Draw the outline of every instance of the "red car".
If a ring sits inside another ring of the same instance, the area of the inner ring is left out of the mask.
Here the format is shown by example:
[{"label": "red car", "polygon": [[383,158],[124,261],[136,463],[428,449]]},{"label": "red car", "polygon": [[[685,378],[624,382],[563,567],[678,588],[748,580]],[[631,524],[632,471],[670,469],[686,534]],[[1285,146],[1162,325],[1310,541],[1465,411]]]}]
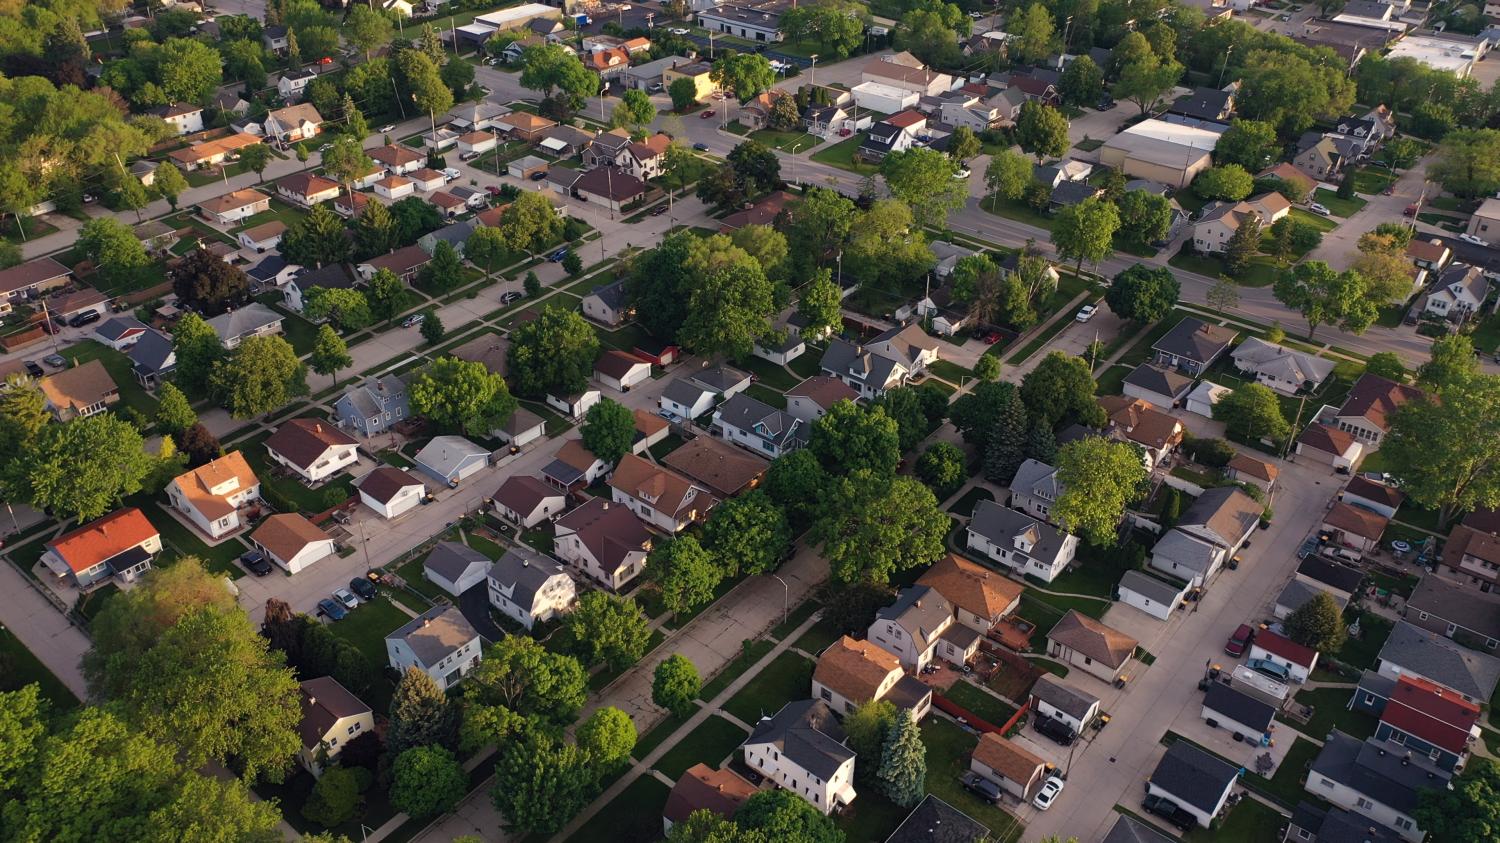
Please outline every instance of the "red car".
[{"label": "red car", "polygon": [[700,113],[700,119],[709,119],[715,116],[715,109],[708,109]]},{"label": "red car", "polygon": [[489,185],[484,188],[488,194],[493,197],[498,197],[502,196],[502,191],[497,185]]},{"label": "red car", "polygon": [[990,332],[983,337],[983,342],[988,345],[993,345],[999,342],[1003,337],[997,332]]},{"label": "red car", "polygon": [[1241,624],[1229,638],[1225,646],[1225,653],[1232,657],[1237,658],[1244,654],[1253,640],[1254,634],[1252,627],[1246,624]]},{"label": "red car", "polygon": [[1418,209],[1416,204],[1406,206],[1403,212],[1403,215],[1409,217],[1416,216]]},{"label": "red car", "polygon": [[332,64],[334,60],[330,57],[326,56],[319,59],[318,62],[321,65],[325,65]]}]

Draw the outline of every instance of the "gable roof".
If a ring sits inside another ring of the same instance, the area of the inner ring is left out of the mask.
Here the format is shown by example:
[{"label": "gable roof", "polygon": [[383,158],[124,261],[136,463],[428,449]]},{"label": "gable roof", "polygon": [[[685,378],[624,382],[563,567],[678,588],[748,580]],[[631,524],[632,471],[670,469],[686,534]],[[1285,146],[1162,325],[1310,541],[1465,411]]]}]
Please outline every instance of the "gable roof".
[{"label": "gable roof", "polygon": [[1162,449],[1183,435],[1181,421],[1143,400],[1122,396],[1103,396],[1096,400],[1108,416],[1112,425],[1127,439],[1152,449]]},{"label": "gable roof", "polygon": [[535,603],[536,595],[556,576],[568,576],[566,569],[560,562],[548,555],[537,551],[527,546],[518,544],[512,547],[488,569],[487,578],[512,591],[510,600],[518,605],[530,609]]},{"label": "gable roof", "polygon": [[1165,790],[1175,798],[1205,812],[1213,811],[1225,793],[1238,777],[1239,768],[1227,763],[1184,740],[1178,740],[1169,746],[1166,753],[1148,779],[1149,783]]},{"label": "gable roof", "polygon": [[782,447],[807,439],[808,435],[800,420],[741,391],[732,396],[718,408],[716,419],[721,425],[754,434],[767,441]]},{"label": "gable roof", "polygon": [[136,547],[159,533],[139,508],[129,507],[118,510],[62,535],[46,543],[46,547],[62,560],[76,575]]},{"label": "gable roof", "polygon": [[267,450],[276,452],[300,468],[308,469],[330,448],[358,445],[357,441],[329,422],[311,418],[296,418],[283,423],[264,443]]},{"label": "gable roof", "polygon": [[1006,738],[993,732],[984,732],[972,751],[973,758],[1010,781],[1023,785],[1028,784],[1035,775],[1038,768],[1045,766],[1045,762],[1037,756]]},{"label": "gable roof", "polygon": [[278,179],[276,184],[279,189],[291,194],[304,197],[309,197],[339,189],[339,183],[310,172],[299,172]]},{"label": "gable roof", "polygon": [[1138,643],[1135,639],[1072,609],[1048,632],[1047,638],[1108,666],[1116,670],[1127,661],[1133,653]]},{"label": "gable roof", "polygon": [[1350,416],[1362,417],[1383,431],[1389,431],[1389,416],[1401,405],[1409,401],[1419,399],[1425,395],[1422,390],[1374,375],[1365,372],[1355,384],[1336,414],[1341,417]]},{"label": "gable roof", "polygon": [[1143,595],[1164,605],[1171,605],[1183,594],[1183,588],[1146,572],[1132,569],[1125,572],[1118,583],[1120,592],[1129,591]]},{"label": "gable roof", "polygon": [[1124,384],[1135,386],[1153,393],[1179,399],[1192,387],[1194,380],[1173,370],[1164,368],[1148,363],[1142,363],[1125,377]]},{"label": "gable roof", "polygon": [[699,762],[684,772],[671,789],[662,812],[665,818],[675,824],[686,821],[694,811],[707,810],[727,819],[731,818],[735,813],[758,789],[733,771],[713,769]]},{"label": "gable roof", "polygon": [[1382,666],[1388,663],[1403,672],[1412,672],[1474,699],[1488,700],[1500,678],[1500,660],[1465,648],[1399,619],[1377,657]]},{"label": "gable roof", "polygon": [[951,622],[953,613],[952,606],[940,593],[924,584],[902,589],[893,603],[876,611],[876,619],[892,621],[907,632],[918,652],[925,650]]},{"label": "gable roof", "polygon": [[1301,187],[1304,192],[1311,192],[1318,182],[1299,170],[1292,164],[1288,162],[1280,162],[1258,173],[1256,177],[1274,177]]},{"label": "gable roof", "polygon": [[1177,522],[1178,529],[1192,527],[1195,532],[1223,547],[1233,546],[1255,527],[1264,511],[1264,506],[1235,486],[1209,488],[1190,505]]},{"label": "gable roof", "polygon": [[1438,788],[1447,782],[1452,774],[1435,766],[1424,756],[1414,755],[1395,745],[1372,738],[1363,741],[1336,730],[1327,736],[1322,750],[1312,762],[1311,770],[1331,780],[1344,785],[1372,800],[1401,813],[1408,814],[1416,807],[1420,790]]},{"label": "gable roof", "polygon": [[595,371],[618,380],[627,376],[640,365],[650,366],[648,362],[630,353],[613,349],[606,349],[596,360],[594,366]]},{"label": "gable roof", "polygon": [[424,484],[401,469],[393,466],[381,466],[368,473],[357,481],[357,488],[363,493],[383,504],[389,503],[400,490],[413,486],[423,487]]},{"label": "gable roof", "polygon": [[222,341],[246,335],[283,321],[285,317],[280,313],[258,302],[252,302],[248,305],[225,313],[207,320],[207,324],[212,328]]},{"label": "gable roof", "polygon": [[250,536],[251,540],[270,551],[273,555],[282,560],[289,560],[307,546],[315,542],[326,541],[332,537],[299,513],[281,513],[266,517]]},{"label": "gable roof", "polygon": [[1297,665],[1311,669],[1316,661],[1318,654],[1316,650],[1297,643],[1267,628],[1257,633],[1252,646],[1260,648],[1271,654]]},{"label": "gable roof", "polygon": [[1500,640],[1500,599],[1490,593],[1479,592],[1436,576],[1423,576],[1407,600],[1407,610],[1430,614],[1446,622],[1455,624],[1484,637]]},{"label": "gable roof", "polygon": [[835,337],[831,339],[819,364],[823,370],[835,372],[854,378],[863,383],[879,387],[888,382],[893,372],[899,367],[904,368],[898,361],[871,350],[866,345],[857,345]]},{"label": "gable roof", "polygon": [[816,375],[806,379],[787,391],[787,397],[804,397],[825,410],[829,409],[840,400],[857,400],[858,393],[841,380],[825,375]]},{"label": "gable roof", "polygon": [[555,522],[555,531],[560,535],[566,530],[577,534],[579,539],[605,572],[612,573],[620,567],[631,553],[650,551],[652,537],[643,524],[625,506],[613,505],[602,498],[594,498],[565,514]]},{"label": "gable roof", "polygon": [[1316,422],[1307,427],[1297,439],[1298,445],[1304,445],[1322,452],[1338,456],[1344,456],[1356,442],[1352,434],[1324,423]]},{"label": "gable roof", "polygon": [[1335,367],[1333,361],[1264,341],[1255,337],[1247,337],[1232,353],[1232,358],[1241,369],[1252,369],[1260,373],[1286,382],[1297,383],[1309,382],[1320,383],[1330,375]]},{"label": "gable roof", "polygon": [[988,828],[952,805],[929,793],[885,841],[885,843],[970,843],[989,838]]},{"label": "gable roof", "polygon": [[1108,833],[1099,843],[1175,843],[1177,838],[1169,837],[1147,824],[1128,815],[1120,814]]},{"label": "gable roof", "polygon": [[987,568],[950,553],[932,565],[918,580],[916,584],[930,587],[954,605],[985,619],[996,618],[1012,606],[1020,597],[1024,589],[1022,585]]},{"label": "gable roof", "polygon": [[488,569],[493,560],[481,552],[461,543],[448,541],[444,541],[436,544],[424,562],[424,568],[451,582],[457,582],[467,571],[476,566]]},{"label": "gable roof", "polygon": [[1049,673],[1039,677],[1033,685],[1030,693],[1034,697],[1075,718],[1081,719],[1089,713],[1090,709],[1100,702],[1097,698],[1083,691],[1064,683],[1058,678]]},{"label": "gable roof", "polygon": [[1361,571],[1332,562],[1314,555],[1302,561],[1296,572],[1298,576],[1303,576],[1348,594],[1354,593],[1365,576]]},{"label": "gable roof", "polygon": [[100,360],[93,359],[38,380],[38,386],[49,403],[58,408],[79,411],[105,400],[110,394],[118,393],[119,388]]},{"label": "gable roof", "polygon": [[234,507],[227,502],[227,495],[217,495],[208,491],[233,479],[238,481],[229,494],[234,494],[248,487],[258,485],[259,481],[241,451],[232,451],[210,462],[177,476],[173,481],[180,490],[184,499],[207,518],[212,519],[223,517],[234,511]]},{"label": "gable roof", "polygon": [[1008,487],[1014,493],[1018,493],[1047,500],[1055,500],[1060,490],[1056,478],[1057,468],[1032,458],[1027,458],[1017,470]]},{"label": "gable roof", "polygon": [[844,635],[825,649],[819,657],[813,675],[813,681],[823,685],[849,700],[857,703],[877,698],[880,687],[893,672],[901,672],[899,658],[879,646]]},{"label": "gable roof", "polygon": [[440,606],[432,608],[418,616],[385,637],[387,641],[395,640],[404,642],[423,666],[431,666],[441,661],[457,649],[479,637],[477,632],[456,606]]},{"label": "gable roof", "polygon": [[844,745],[845,734],[830,708],[820,700],[801,700],[787,703],[774,716],[764,717],[756,724],[745,744],[770,744],[777,747],[783,756],[798,766],[825,781],[829,780],[841,765],[854,757],[854,752]]},{"label": "gable roof", "polygon": [[1380,721],[1461,757],[1467,752],[1471,734],[1480,717],[1479,705],[1464,700],[1434,683],[1406,676],[1399,677],[1382,713]]},{"label": "gable roof", "polygon": [[[701,491],[690,481],[678,474],[634,455],[628,453],[622,456],[609,480],[609,486],[646,503],[658,512],[675,516],[691,502],[699,500],[696,494]],[[705,491],[700,505],[707,510],[710,498]]]},{"label": "gable roof", "polygon": [[1187,359],[1202,364],[1206,364],[1225,349],[1238,333],[1232,329],[1207,323],[1193,317],[1185,317],[1153,345],[1152,349]]},{"label": "gable roof", "polygon": [[511,475],[497,490],[493,496],[494,502],[524,516],[533,512],[544,500],[563,496],[556,488],[533,476],[525,475]]},{"label": "gable roof", "polygon": [[1275,708],[1232,687],[1221,682],[1210,682],[1203,704],[1207,708],[1239,724],[1259,731],[1263,733],[1268,730],[1274,718]]},{"label": "gable roof", "polygon": [[414,456],[415,462],[420,466],[427,468],[442,477],[447,478],[467,462],[477,457],[489,458],[489,450],[462,437],[461,436],[436,436]]},{"label": "gable roof", "polygon": [[[270,197],[260,191],[248,188],[244,188],[229,193],[216,196],[199,203],[198,207],[206,213],[216,215],[225,213],[262,202],[269,202]],[[3,284],[0,284],[0,290],[3,290]]]},{"label": "gable roof", "polygon": [[110,341],[117,341],[132,333],[143,333],[150,328],[132,316],[126,315],[111,318],[100,324],[94,333]]},{"label": "gable roof", "polygon": [[666,465],[680,472],[687,477],[704,485],[716,494],[727,498],[756,483],[768,469],[770,463],[745,450],[710,436],[699,436],[676,448],[662,460]]},{"label": "gable roof", "polygon": [[320,746],[322,740],[340,719],[371,713],[371,708],[331,676],[323,676],[305,680],[299,684],[301,716],[299,720],[298,730],[304,749],[313,750]]},{"label": "gable roof", "polygon": [[1349,504],[1339,500],[1334,503],[1323,519],[1323,523],[1338,530],[1373,541],[1379,539],[1384,532],[1389,522],[1384,516],[1369,510]]},{"label": "gable roof", "polygon": [[1279,468],[1272,462],[1254,457],[1241,451],[1234,456],[1227,465],[1238,473],[1247,475],[1268,482],[1274,481],[1279,475]]}]

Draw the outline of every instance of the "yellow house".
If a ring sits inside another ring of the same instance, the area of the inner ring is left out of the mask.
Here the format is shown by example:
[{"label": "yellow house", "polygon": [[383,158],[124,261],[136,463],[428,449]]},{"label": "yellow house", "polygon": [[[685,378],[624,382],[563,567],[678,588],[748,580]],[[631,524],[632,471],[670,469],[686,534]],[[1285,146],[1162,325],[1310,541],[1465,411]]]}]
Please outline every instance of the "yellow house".
[{"label": "yellow house", "polygon": [[696,100],[701,101],[706,100],[718,90],[718,86],[711,80],[711,65],[705,62],[694,62],[689,64],[675,65],[663,70],[663,86],[670,91],[671,84],[680,78],[686,78],[693,81],[697,89]]},{"label": "yellow house", "polygon": [[317,677],[300,683],[301,720],[298,726],[303,745],[297,757],[302,766],[315,776],[321,776],[325,764],[337,758],[347,744],[364,733],[374,731],[373,710],[331,677]]}]

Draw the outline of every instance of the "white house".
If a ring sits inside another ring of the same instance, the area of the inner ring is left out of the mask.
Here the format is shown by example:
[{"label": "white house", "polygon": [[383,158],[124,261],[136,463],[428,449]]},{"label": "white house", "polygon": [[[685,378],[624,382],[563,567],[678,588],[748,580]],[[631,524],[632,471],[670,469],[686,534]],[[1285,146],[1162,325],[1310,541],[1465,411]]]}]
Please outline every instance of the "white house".
[{"label": "white house", "polygon": [[715,391],[685,378],[674,378],[667,385],[658,400],[658,404],[661,409],[669,412],[680,418],[689,420],[697,418],[711,410],[718,395]]},{"label": "white house", "polygon": [[300,514],[292,513],[282,513],[266,517],[250,536],[251,542],[266,558],[279,566],[289,574],[295,574],[336,552],[336,543],[327,533]]},{"label": "white house", "polygon": [[413,457],[416,466],[451,487],[455,487],[463,480],[481,471],[489,465],[490,451],[459,436],[436,436]]},{"label": "white house", "polygon": [[899,709],[911,712],[914,720],[920,720],[930,709],[932,693],[930,688],[914,677],[906,676],[897,656],[870,642],[857,640],[845,635],[827,647],[819,656],[812,678],[812,696],[828,705],[837,715],[846,716],[863,703],[873,700],[887,700]]},{"label": "white house", "polygon": [[681,475],[632,454],[624,454],[609,479],[612,501],[628,509],[647,524],[670,534],[676,534],[694,522],[706,517],[708,512],[717,502],[710,493]]},{"label": "white house", "polygon": [[1044,674],[1034,683],[1030,692],[1034,710],[1043,715],[1062,722],[1079,734],[1100,712],[1101,703],[1099,699],[1073,686],[1050,674]]},{"label": "white house", "polygon": [[605,386],[620,392],[626,392],[651,378],[651,366],[649,362],[627,352],[609,348],[601,353],[594,365],[594,373],[597,380]]},{"label": "white house", "polygon": [[496,513],[510,522],[529,529],[546,520],[562,513],[566,506],[566,496],[555,487],[533,476],[525,475],[513,475],[502,484],[492,497]]},{"label": "white house", "polygon": [[1239,372],[1253,377],[1258,382],[1281,394],[1295,395],[1302,391],[1315,392],[1334,371],[1333,361],[1263,341],[1255,337],[1248,337],[1231,352],[1231,358]]},{"label": "white house", "polygon": [[547,621],[567,611],[576,600],[576,587],[573,579],[557,560],[523,545],[518,545],[508,551],[489,570],[487,577],[490,604],[529,630],[538,623]]},{"label": "white house", "polygon": [[1126,572],[1118,585],[1118,600],[1160,620],[1167,620],[1182,602],[1190,586],[1180,581],[1173,583],[1140,571],[1132,570]]},{"label": "white house", "polygon": [[867,633],[867,640],[894,654],[907,669],[915,671],[926,667],[935,656],[941,656],[955,665],[963,665],[976,647],[979,636],[975,631],[961,625],[954,629],[954,607],[942,594],[928,586],[918,585],[901,590],[894,603],[879,610]]},{"label": "white house", "polygon": [[1488,294],[1489,281],[1480,267],[1456,263],[1441,272],[1428,291],[1425,310],[1428,314],[1456,321],[1477,314],[1483,306]]},{"label": "white house", "polygon": [[1193,815],[1201,827],[1207,828],[1223,808],[1239,775],[1239,768],[1220,759],[1184,740],[1178,740],[1171,744],[1147,781],[1147,794],[1166,798]]},{"label": "white house", "polygon": [[1211,727],[1225,729],[1251,745],[1262,745],[1269,739],[1276,708],[1225,683],[1216,681],[1210,683],[1202,705],[1200,716]]},{"label": "white house", "polygon": [[279,220],[272,220],[240,232],[237,237],[239,244],[243,247],[258,253],[267,251],[276,247],[281,243],[287,228],[286,224]]},{"label": "white house", "polygon": [[608,284],[595,288],[581,300],[581,308],[583,315],[609,327],[617,327],[634,315],[625,290],[624,279],[620,279]]},{"label": "white house", "polygon": [[391,466],[381,466],[366,474],[356,482],[361,502],[387,519],[397,518],[418,505],[426,491],[423,483],[401,469]]},{"label": "white house", "polygon": [[203,118],[203,108],[197,105],[174,103],[152,109],[150,113],[159,117],[171,127],[177,135],[187,135],[203,131],[204,127]]},{"label": "white house", "polygon": [[267,452],[273,461],[287,468],[310,484],[317,484],[337,474],[358,461],[358,442],[331,423],[309,418],[297,418],[284,423],[264,442]]},{"label": "white house", "polygon": [[720,405],[715,412],[712,424],[715,431],[727,441],[772,459],[806,444],[810,429],[799,419],[782,410],[777,409],[745,394],[736,394]]},{"label": "white house", "polygon": [[483,582],[493,561],[481,552],[457,542],[442,541],[436,544],[423,562],[423,573],[425,578],[456,598]]},{"label": "white house", "polygon": [[646,557],[652,547],[652,535],[628,508],[595,498],[567,513],[554,522],[555,540],[554,551],[559,558],[579,568],[591,577],[613,590],[618,590],[644,571]]},{"label": "white house", "polygon": [[1048,655],[1107,682],[1114,682],[1133,655],[1138,643],[1135,639],[1075,610],[1070,610],[1047,634]]},{"label": "white house", "polygon": [[1024,802],[1034,796],[1046,773],[1046,763],[1039,757],[1012,741],[994,732],[983,732],[971,753],[970,770],[996,785],[1006,794],[1013,798]]},{"label": "white house", "polygon": [[546,421],[540,416],[524,408],[517,408],[501,427],[492,430],[491,435],[513,448],[521,448],[546,436]]},{"label": "white house", "polygon": [[1258,632],[1253,640],[1250,651],[1250,658],[1264,659],[1287,668],[1293,682],[1299,683],[1306,682],[1316,666],[1319,652],[1299,644],[1270,630],[1263,630]]},{"label": "white house", "polygon": [[292,143],[315,136],[320,132],[323,119],[311,103],[301,103],[272,111],[267,116],[263,124],[266,137],[278,139],[284,143]]},{"label": "white house", "polygon": [[762,338],[755,341],[752,351],[753,355],[766,360],[777,365],[786,365],[806,352],[806,343],[799,335],[787,332],[779,340],[775,338]]},{"label": "white house", "polygon": [[545,403],[549,406],[571,419],[580,420],[584,418],[591,407],[598,403],[602,396],[599,390],[587,387],[576,393],[568,395],[558,395],[550,393],[545,396]]},{"label": "white house", "polygon": [[102,322],[94,332],[100,342],[117,351],[123,351],[134,345],[150,330],[148,326],[129,315],[110,318]]},{"label": "white house", "polygon": [[301,714],[297,731],[301,738],[301,748],[297,758],[302,767],[315,776],[321,776],[324,763],[336,760],[346,745],[361,735],[375,732],[374,720],[371,708],[329,675],[310,679],[299,683],[299,694]]},{"label": "white house", "polygon": [[857,345],[834,337],[830,342],[820,362],[820,368],[824,374],[839,379],[858,392],[860,398],[873,399],[879,397],[888,389],[904,385],[911,373],[910,369],[896,360],[877,352],[867,345]]},{"label": "white house", "polygon": [[456,686],[480,662],[482,641],[479,635],[457,607],[440,605],[428,610],[385,637],[389,665],[400,674],[411,666],[425,671],[443,690]]},{"label": "white house", "polygon": [[259,481],[240,451],[232,451],[213,461],[177,476],[168,485],[166,490],[172,506],[181,513],[198,529],[214,539],[220,538],[242,527],[241,508],[259,499]]},{"label": "white house", "polygon": [[70,579],[73,585],[84,588],[113,576],[130,583],[150,569],[152,560],[162,549],[162,542],[158,531],[137,507],[120,509],[47,542],[40,561],[59,579]]},{"label": "white house", "polygon": [[1056,478],[1057,470],[1052,466],[1034,459],[1027,458],[1018,468],[1009,485],[1010,493],[1009,506],[1040,520],[1052,522],[1051,509],[1055,504],[1060,488]]},{"label": "white house", "polygon": [[765,712],[742,747],[745,764],[773,783],[798,795],[826,815],[838,808],[851,804],[857,795],[853,785],[855,753],[844,744],[845,734],[828,705],[817,699],[789,702],[773,715]]},{"label": "white house", "polygon": [[913,323],[903,327],[890,329],[871,339],[867,345],[873,352],[898,362],[913,376],[921,375],[930,364],[940,359],[938,342],[926,334],[919,325]]},{"label": "white house", "polygon": [[1031,574],[1049,583],[1061,574],[1073,560],[1078,544],[1078,538],[1016,510],[983,499],[976,506],[967,529],[967,547],[1022,574]]},{"label": "white house", "polygon": [[1258,525],[1265,507],[1236,487],[1217,487],[1206,490],[1182,514],[1173,529],[1167,532],[1152,549],[1151,566],[1172,576],[1187,580],[1192,586],[1201,586],[1229,559],[1240,549]]},{"label": "white house", "polygon": [[277,83],[277,92],[281,99],[287,102],[298,102],[303,99],[305,90],[310,83],[318,78],[318,74],[311,70],[290,70],[281,76]]}]

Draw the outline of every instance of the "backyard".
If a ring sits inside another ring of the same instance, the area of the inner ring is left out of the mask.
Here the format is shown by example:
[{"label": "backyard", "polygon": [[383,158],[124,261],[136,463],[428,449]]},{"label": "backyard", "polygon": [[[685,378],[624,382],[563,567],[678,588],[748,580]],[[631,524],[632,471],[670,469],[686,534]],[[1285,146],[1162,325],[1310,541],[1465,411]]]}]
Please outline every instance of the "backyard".
[{"label": "backyard", "polygon": [[1287,723],[1307,735],[1324,736],[1337,729],[1360,740],[1373,736],[1378,722],[1375,718],[1361,712],[1351,711],[1347,707],[1354,690],[1350,688],[1323,688],[1298,691],[1293,700],[1295,704],[1308,705],[1314,707],[1314,712],[1305,725],[1290,719],[1284,714],[1278,714],[1277,719]]},{"label": "backyard", "polygon": [[744,722],[755,723],[763,716],[774,715],[787,701],[805,698],[811,682],[813,663],[799,654],[792,652],[784,652],[763,669],[752,682],[740,690],[723,705],[724,710]]}]

